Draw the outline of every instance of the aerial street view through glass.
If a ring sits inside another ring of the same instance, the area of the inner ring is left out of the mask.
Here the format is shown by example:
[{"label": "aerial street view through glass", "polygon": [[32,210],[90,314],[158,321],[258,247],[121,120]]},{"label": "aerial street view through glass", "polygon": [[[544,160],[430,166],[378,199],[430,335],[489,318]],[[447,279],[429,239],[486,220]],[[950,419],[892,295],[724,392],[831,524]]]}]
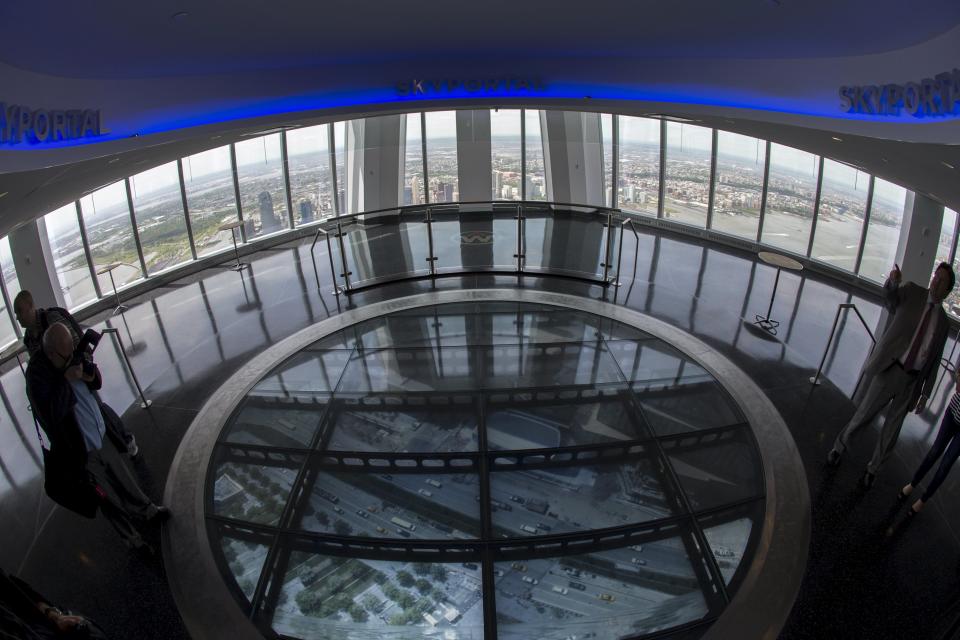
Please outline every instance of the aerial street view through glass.
[{"label": "aerial street view through glass", "polygon": [[497,637],[570,639],[628,637],[716,619],[747,565],[764,495],[759,459],[749,426],[730,397],[705,369],[671,346],[635,328],[580,311],[532,304],[491,302],[441,305],[386,315],[330,335],[287,359],[253,387],[225,425],[211,465],[208,513],[225,569],[243,607],[252,607],[259,624],[289,638],[484,638],[485,612],[495,611]]}]

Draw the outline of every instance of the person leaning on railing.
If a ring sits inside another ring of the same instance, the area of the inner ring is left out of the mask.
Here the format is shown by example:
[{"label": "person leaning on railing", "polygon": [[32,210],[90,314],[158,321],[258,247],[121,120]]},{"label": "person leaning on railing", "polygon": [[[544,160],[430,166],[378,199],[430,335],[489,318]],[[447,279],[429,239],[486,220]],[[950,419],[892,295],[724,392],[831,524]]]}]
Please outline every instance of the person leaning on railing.
[{"label": "person leaning on railing", "polygon": [[[78,344],[84,332],[83,328],[75,318],[65,309],[58,307],[36,308],[32,294],[26,290],[21,290],[15,298],[13,305],[16,318],[23,329],[23,343],[31,359],[42,349],[42,338],[48,327],[55,323],[61,323],[69,329],[75,346]],[[138,457],[140,451],[134,435],[127,430],[118,414],[101,399],[98,394],[94,393],[104,418],[109,439],[120,452],[126,452],[132,460]]]},{"label": "person leaning on railing", "polygon": [[903,501],[909,496],[941,455],[943,456],[934,477],[920,498],[914,502],[908,511],[908,516],[912,516],[919,512],[935,493],[949,473],[954,463],[960,455],[960,361],[958,361],[958,367],[954,375],[955,381],[955,389],[948,408],[945,412],[934,442],[909,483],[900,489],[898,498]]}]

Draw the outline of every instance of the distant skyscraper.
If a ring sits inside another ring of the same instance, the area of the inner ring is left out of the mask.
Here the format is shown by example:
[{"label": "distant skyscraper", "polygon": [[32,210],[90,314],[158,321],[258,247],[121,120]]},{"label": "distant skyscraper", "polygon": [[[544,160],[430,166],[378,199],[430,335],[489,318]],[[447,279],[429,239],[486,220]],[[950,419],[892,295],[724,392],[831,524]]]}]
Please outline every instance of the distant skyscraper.
[{"label": "distant skyscraper", "polygon": [[454,202],[454,185],[451,183],[447,183],[443,185],[444,202]]},{"label": "distant skyscraper", "polygon": [[403,205],[409,205],[413,204],[413,192],[411,186],[405,186],[404,189],[403,201]]},{"label": "distant skyscraper", "polygon": [[494,184],[493,185],[493,193],[496,194],[495,197],[501,197],[503,190],[503,175],[501,171],[495,170],[493,173]]},{"label": "distant skyscraper", "polygon": [[635,202],[635,189],[634,185],[628,185],[624,190],[624,197],[626,202]]},{"label": "distant skyscraper", "polygon": [[438,182],[437,189],[437,195],[436,200],[439,202],[448,202],[445,195],[446,191],[447,184],[441,181],[442,182]]},{"label": "distant skyscraper", "polygon": [[529,200],[535,198],[536,194],[534,188],[534,184],[530,176],[526,176],[525,181],[525,192],[524,197]]},{"label": "distant skyscraper", "polygon": [[411,202],[418,204],[422,202],[421,191],[420,184],[418,176],[415,175],[410,178]]},{"label": "distant skyscraper", "polygon": [[300,224],[306,224],[312,222],[314,219],[314,211],[312,202],[306,199],[304,199],[299,201],[300,220]]},{"label": "distant skyscraper", "polygon": [[279,230],[281,226],[279,218],[275,214],[274,207],[271,194],[267,191],[263,191],[258,195],[261,230],[262,233],[270,233],[274,231]]},{"label": "distant skyscraper", "polygon": [[347,208],[345,189],[341,187],[338,191],[339,202],[340,212],[339,213],[346,212]]}]

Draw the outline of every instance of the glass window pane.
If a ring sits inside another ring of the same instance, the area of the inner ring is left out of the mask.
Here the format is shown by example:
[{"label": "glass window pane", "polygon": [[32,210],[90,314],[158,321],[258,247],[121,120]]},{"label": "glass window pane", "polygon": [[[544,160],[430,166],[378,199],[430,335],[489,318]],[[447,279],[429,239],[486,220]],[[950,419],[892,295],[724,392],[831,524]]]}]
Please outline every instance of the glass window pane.
[{"label": "glass window pane", "polygon": [[491,124],[492,187],[492,200],[520,200],[521,161],[520,110],[510,109],[499,109],[490,112]]},{"label": "glass window pane", "polygon": [[525,181],[526,200],[542,201],[547,199],[545,174],[543,141],[541,133],[541,111],[528,109],[524,111],[525,125],[525,152],[526,156]]},{"label": "glass window pane", "polygon": [[179,173],[176,162],[171,162],[130,177],[131,197],[148,276],[192,259],[180,191]]},{"label": "glass window pane", "polygon": [[286,131],[289,178],[295,221],[298,226],[318,221],[333,215],[333,190],[329,151],[329,124],[314,126]]},{"label": "glass window pane", "polygon": [[235,147],[241,203],[247,238],[250,239],[289,228],[281,154],[280,134],[278,133],[251,140],[236,143]]},{"label": "glass window pane", "polygon": [[[238,220],[229,145],[183,158],[184,182],[188,207],[197,255],[201,257],[232,247],[231,231],[218,231],[219,225]],[[237,230],[237,242],[241,241],[239,230]]]},{"label": "glass window pane", "polygon": [[862,231],[862,226],[866,210],[870,176],[852,167],[825,158],[821,192],[821,197],[811,258],[854,272]]},{"label": "glass window pane", "polygon": [[347,211],[345,182],[346,178],[345,173],[345,142],[347,131],[349,124],[347,120],[343,122],[333,123],[330,125],[334,130],[334,158],[336,173],[336,184],[339,212],[341,215]]},{"label": "glass window pane", "polygon": [[752,240],[756,240],[761,206],[766,150],[766,143],[762,140],[724,131],[718,131],[716,179],[712,228],[727,233]]},{"label": "glass window pane", "polygon": [[402,204],[409,205],[424,204],[426,200],[426,190],[423,178],[424,167],[423,162],[422,123],[420,113],[411,113],[405,115],[406,130],[404,160],[404,175],[402,199]]},{"label": "glass window pane", "polygon": [[819,156],[774,143],[771,146],[769,181],[764,225],[761,242],[806,256],[814,211],[818,172]]},{"label": "glass window pane", "polygon": [[[64,297],[66,308],[72,310],[96,298],[96,294],[83,246],[77,214],[76,204],[72,202],[49,214],[44,217],[47,234],[61,291]],[[11,290],[11,295],[17,294]]]},{"label": "glass window pane", "polygon": [[[95,269],[99,271],[112,264],[120,264],[111,273],[118,289],[141,278],[142,275],[130,218],[125,183],[120,181],[85,196],[80,201],[83,220]],[[101,290],[105,295],[112,292],[110,273],[97,273]]]},{"label": "glass window pane", "polygon": [[390,473],[322,471],[316,474],[308,508],[304,509],[301,521],[293,525],[303,530],[333,533],[340,535],[393,538],[430,539],[471,539],[480,535],[479,479],[475,473],[402,473],[395,470]]},{"label": "glass window pane", "polygon": [[611,114],[600,114],[601,137],[601,141],[604,163],[604,206],[612,206],[613,196],[613,118]]},{"label": "glass window pane", "polygon": [[565,640],[572,637],[605,639],[638,637],[700,619],[709,613],[702,590],[713,586],[700,586],[687,549],[693,548],[692,533],[673,529],[675,537],[646,541],[640,545],[585,554],[521,561],[496,563],[496,605],[499,638],[514,640]]},{"label": "glass window pane", "polygon": [[619,207],[625,210],[655,216],[658,212],[659,189],[660,145],[660,120],[627,116],[619,116],[619,161],[618,165],[619,177]]},{"label": "glass window pane", "polygon": [[709,200],[710,171],[712,143],[712,129],[675,122],[667,122],[666,158],[666,175],[664,217],[699,227],[705,227]]},{"label": "glass window pane", "polygon": [[876,177],[875,182],[869,223],[865,240],[859,275],[870,280],[881,283],[885,280],[894,263],[907,196],[907,189]]},{"label": "glass window pane", "polygon": [[454,202],[459,200],[456,118],[456,111],[426,112],[427,157],[430,197],[432,203]]},{"label": "glass window pane", "polygon": [[233,443],[290,448],[304,448],[310,445],[323,417],[323,405],[319,402],[304,406],[297,403],[281,402],[263,397],[251,396],[246,399],[232,418],[230,425],[223,431],[223,440]]},{"label": "glass window pane", "polygon": [[[277,608],[273,614],[272,629],[284,637],[301,638],[399,639],[452,637],[458,640],[483,640],[480,566],[475,563],[449,564],[415,563],[347,558],[297,551],[291,553]],[[440,625],[450,631],[455,621],[454,635],[440,635],[435,628]]]},{"label": "glass window pane", "polygon": [[[939,262],[944,261],[948,261],[952,243],[956,234],[957,223],[958,219],[958,213],[951,209],[945,208],[944,212],[942,229],[938,247],[937,260],[933,267],[934,271]],[[946,307],[949,313],[955,315],[960,315],[960,290],[955,286],[946,299]],[[955,257],[953,265],[955,273],[960,265]]]},{"label": "glass window pane", "polygon": [[[3,237],[0,241],[0,267],[11,301],[20,290],[14,265],[8,237]],[[8,308],[0,297],[0,345],[5,345],[14,342],[17,338],[13,322],[12,310]]]},{"label": "glass window pane", "polygon": [[542,446],[533,431],[556,432],[559,447],[564,447],[648,438],[648,432],[640,422],[633,419],[624,395],[620,394],[590,403],[566,404],[559,401],[555,405],[533,406],[518,410],[505,403],[492,403],[487,416],[487,430],[490,449],[512,450],[538,448]]}]

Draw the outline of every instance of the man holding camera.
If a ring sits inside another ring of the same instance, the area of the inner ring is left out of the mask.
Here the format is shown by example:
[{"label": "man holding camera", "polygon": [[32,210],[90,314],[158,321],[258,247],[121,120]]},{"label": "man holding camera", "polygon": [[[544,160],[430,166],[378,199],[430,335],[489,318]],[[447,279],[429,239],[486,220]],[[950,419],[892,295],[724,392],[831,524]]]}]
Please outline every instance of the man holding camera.
[{"label": "man holding camera", "polygon": [[[74,345],[78,345],[84,332],[82,327],[67,310],[57,307],[36,309],[31,292],[22,289],[15,298],[13,305],[16,318],[23,329],[23,343],[31,359],[41,351],[43,334],[50,325],[58,322],[64,324],[72,334]],[[108,436],[118,449],[125,452],[132,458],[139,456],[139,448],[133,435],[124,426],[120,418],[113,409],[101,401],[98,395],[94,393],[104,417]]]},{"label": "man holding camera", "polygon": [[[93,392],[101,385],[100,375],[94,362],[78,351],[68,326],[55,322],[43,333],[42,348],[30,361],[26,371],[27,393],[35,415],[49,442],[52,455],[48,458],[70,468],[83,465],[99,497],[97,506],[130,548],[153,551],[130,521],[132,515],[152,523],[170,517],[166,507],[156,505],[146,496],[113,447],[104,446],[106,428],[99,404]],[[46,469],[48,475],[55,470]]]}]

